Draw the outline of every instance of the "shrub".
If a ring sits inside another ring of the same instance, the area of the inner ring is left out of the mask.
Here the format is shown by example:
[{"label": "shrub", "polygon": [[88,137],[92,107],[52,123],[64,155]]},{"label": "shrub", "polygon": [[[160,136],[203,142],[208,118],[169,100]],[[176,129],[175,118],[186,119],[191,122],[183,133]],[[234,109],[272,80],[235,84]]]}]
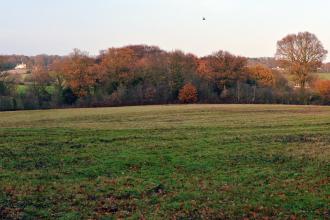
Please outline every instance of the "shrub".
[{"label": "shrub", "polygon": [[67,87],[69,88],[65,88],[62,92],[62,96],[63,102],[65,105],[72,105],[76,102],[78,98],[74,93],[71,88]]},{"label": "shrub", "polygon": [[325,103],[329,103],[330,101],[330,80],[319,80],[315,82],[314,85],[315,90],[318,92]]},{"label": "shrub", "polygon": [[190,83],[188,83],[180,90],[178,99],[179,97],[180,102],[185,103],[196,103],[198,98],[198,95],[196,87]]},{"label": "shrub", "polygon": [[274,78],[273,73],[271,69],[265,66],[259,65],[255,65],[257,66],[248,67],[248,73],[252,79],[256,80],[257,84],[261,86],[268,87],[270,87],[274,85]]},{"label": "shrub", "polygon": [[13,97],[5,96],[0,96],[0,111],[16,110],[16,105],[17,107],[16,101]]}]

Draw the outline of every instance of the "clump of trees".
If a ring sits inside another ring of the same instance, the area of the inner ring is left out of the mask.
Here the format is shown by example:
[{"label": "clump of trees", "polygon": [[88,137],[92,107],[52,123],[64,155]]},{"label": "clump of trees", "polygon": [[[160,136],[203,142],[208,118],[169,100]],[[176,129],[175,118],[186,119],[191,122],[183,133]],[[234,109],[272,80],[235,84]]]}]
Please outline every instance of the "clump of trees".
[{"label": "clump of trees", "polygon": [[[319,104],[330,103],[330,91],[329,82],[318,81],[312,77],[312,73],[321,67],[327,53],[315,35],[306,32],[295,35],[289,35],[278,42],[277,51],[275,59],[270,58],[250,59],[234,55],[224,51],[219,51],[207,56],[200,58],[194,55],[180,51],[167,52],[155,46],[139,45],[134,45],[118,48],[113,48],[103,51],[96,57],[90,56],[86,53],[76,49],[69,55],[64,57],[40,55],[35,57],[13,56],[0,56],[0,102],[1,110],[29,109],[64,107],[82,107],[157,104],[180,103],[248,103]],[[30,74],[23,86],[19,85],[13,81],[7,71],[22,61],[28,64]],[[296,84],[292,84],[288,79],[287,74],[291,74]],[[24,88],[22,93],[18,87]]]},{"label": "clump of trees", "polygon": [[13,95],[14,93],[14,85],[12,82],[12,81],[7,73],[4,73],[0,74],[0,111],[3,110],[14,110],[17,108],[16,104],[16,100]]},{"label": "clump of trees", "polygon": [[302,32],[297,34],[291,34],[287,36],[281,40],[277,42],[277,48],[276,57],[282,67],[286,69],[287,73],[291,74],[293,77],[293,79],[296,83],[296,87],[300,88],[300,98],[302,102],[307,104],[309,102],[308,97],[310,97],[310,91],[306,91],[306,87],[311,87],[316,78],[310,73],[316,72],[318,68],[322,68],[322,64],[325,59],[328,52],[324,48],[322,44],[319,40],[314,34],[307,32]]},{"label": "clump of trees", "polygon": [[313,85],[316,91],[320,96],[321,99],[324,104],[330,104],[330,80],[317,80]]},{"label": "clump of trees", "polygon": [[198,95],[196,87],[193,84],[189,83],[188,83],[181,89],[179,93],[179,97],[178,97],[181,103],[196,103],[198,99]]}]

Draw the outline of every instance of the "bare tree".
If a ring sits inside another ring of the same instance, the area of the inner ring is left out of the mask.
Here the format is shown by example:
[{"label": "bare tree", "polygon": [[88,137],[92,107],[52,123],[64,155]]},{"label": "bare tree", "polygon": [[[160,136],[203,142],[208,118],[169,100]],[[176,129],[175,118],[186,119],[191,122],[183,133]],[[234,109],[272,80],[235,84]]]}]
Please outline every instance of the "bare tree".
[{"label": "bare tree", "polygon": [[280,62],[281,66],[288,70],[288,72],[294,75],[296,81],[301,88],[301,89],[305,89],[306,85],[311,79],[311,74],[309,73],[315,72],[318,68],[322,66],[322,63],[326,57],[327,53],[322,44],[314,34],[307,32],[301,32],[301,33],[289,35],[277,42],[277,46],[276,59]]}]

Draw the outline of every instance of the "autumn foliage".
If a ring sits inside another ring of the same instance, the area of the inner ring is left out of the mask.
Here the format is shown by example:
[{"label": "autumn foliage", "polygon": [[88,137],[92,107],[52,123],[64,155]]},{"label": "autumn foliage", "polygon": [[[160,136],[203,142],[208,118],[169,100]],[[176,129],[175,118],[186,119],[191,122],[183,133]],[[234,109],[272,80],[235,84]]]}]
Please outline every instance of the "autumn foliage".
[{"label": "autumn foliage", "polygon": [[258,82],[259,85],[264,86],[268,86],[270,87],[274,85],[275,81],[272,70],[265,66],[261,65],[257,65],[249,67],[248,68],[248,73],[249,73],[251,78],[257,82]]},{"label": "autumn foliage", "polygon": [[233,55],[227,52],[223,51],[219,51],[209,56],[202,58],[199,62],[198,71],[201,76],[215,83],[216,87],[220,90],[230,87],[234,85],[239,81],[243,81],[246,80],[247,76],[245,69],[247,63],[247,59],[243,57]]},{"label": "autumn foliage", "polygon": [[[117,48],[111,48],[101,51],[97,56],[92,56],[77,49],[67,56],[54,56],[40,55],[32,57],[22,56],[0,56],[0,99],[9,100],[11,107],[5,109],[31,109],[72,106],[79,106],[83,107],[98,106],[136,105],[147,104],[192,103],[198,102],[205,103],[271,103],[294,104],[321,104],[330,102],[329,81],[317,81],[312,89],[313,77],[313,72],[320,67],[327,53],[315,35],[305,32],[287,36],[278,42],[276,57],[255,59],[238,56],[221,50],[207,56],[200,57],[178,50],[169,52],[163,50],[156,46],[140,45],[133,45]],[[22,62],[26,63],[28,68],[27,76],[23,78],[6,72],[13,70],[17,64]],[[18,95],[17,90],[18,84],[24,84],[24,93]],[[297,93],[297,88],[303,88],[301,94]],[[319,95],[315,95],[315,90]]]},{"label": "autumn foliage", "polygon": [[320,95],[323,99],[328,100],[330,101],[330,80],[318,80],[314,83],[314,87],[315,89]]},{"label": "autumn foliage", "polygon": [[100,76],[102,74],[94,63],[94,60],[87,55],[76,49],[67,59],[63,61],[62,66],[64,75],[66,79],[67,85],[74,91],[76,95],[80,97],[84,97],[92,94],[93,90],[101,79]]},{"label": "autumn foliage", "polygon": [[179,99],[181,103],[187,103],[185,104],[192,103],[196,103],[198,98],[197,90],[195,86],[193,84],[189,83],[188,83],[180,90],[179,95]]}]

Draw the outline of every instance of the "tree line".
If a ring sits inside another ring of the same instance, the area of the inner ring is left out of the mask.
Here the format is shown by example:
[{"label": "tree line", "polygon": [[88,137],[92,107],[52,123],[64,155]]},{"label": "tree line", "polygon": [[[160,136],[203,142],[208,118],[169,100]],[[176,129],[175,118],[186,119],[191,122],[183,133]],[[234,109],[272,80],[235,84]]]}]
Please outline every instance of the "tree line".
[{"label": "tree line", "polygon": [[[223,51],[219,51],[204,57],[198,57],[192,54],[179,51],[167,52],[155,46],[139,45],[133,45],[101,51],[98,56],[90,56],[86,53],[77,49],[67,56],[38,56],[30,58],[23,56],[9,59],[4,56],[0,57],[0,110],[7,110],[55,108],[136,105],[184,103],[268,103],[291,104],[330,104],[330,82],[317,80],[312,73],[317,71],[321,67],[327,52],[314,34],[304,32],[296,34],[288,35],[277,43],[277,51],[274,59],[264,59],[260,62]],[[14,67],[19,61],[28,63],[29,73],[29,80],[21,86],[8,71]],[[17,87],[24,87],[24,92],[19,92]]]}]

